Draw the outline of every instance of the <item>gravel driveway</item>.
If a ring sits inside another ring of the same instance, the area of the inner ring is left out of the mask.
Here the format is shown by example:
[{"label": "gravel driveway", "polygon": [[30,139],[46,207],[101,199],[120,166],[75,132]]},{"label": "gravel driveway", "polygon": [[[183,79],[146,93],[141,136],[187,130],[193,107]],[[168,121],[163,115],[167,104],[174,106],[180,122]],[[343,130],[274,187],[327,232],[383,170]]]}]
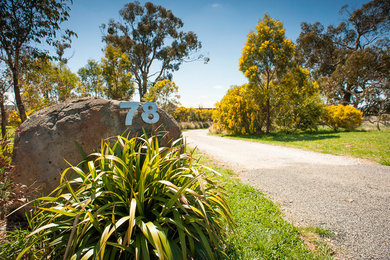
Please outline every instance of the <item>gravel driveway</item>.
[{"label": "gravel driveway", "polygon": [[390,259],[390,167],[372,163],[362,160],[346,157],[336,156],[297,149],[218,137],[208,135],[207,129],[182,132],[189,145],[195,147],[227,166],[237,171],[243,181],[251,184],[266,193],[274,201],[280,204],[286,219],[297,225],[304,226],[319,226],[333,231],[335,235],[332,241],[339,250],[337,256],[343,259]]}]

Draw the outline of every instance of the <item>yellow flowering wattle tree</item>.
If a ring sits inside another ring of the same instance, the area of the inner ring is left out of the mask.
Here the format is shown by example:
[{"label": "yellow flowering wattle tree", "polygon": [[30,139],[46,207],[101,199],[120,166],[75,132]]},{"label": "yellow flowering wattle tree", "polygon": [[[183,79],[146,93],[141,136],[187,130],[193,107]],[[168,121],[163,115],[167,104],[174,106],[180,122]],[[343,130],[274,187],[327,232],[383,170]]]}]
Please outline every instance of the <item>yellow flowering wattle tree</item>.
[{"label": "yellow flowering wattle tree", "polygon": [[180,103],[179,100],[180,96],[176,93],[178,93],[179,86],[175,84],[175,82],[165,79],[158,82],[154,85],[150,87],[143,97],[143,101],[156,102],[159,107],[160,108],[169,113],[172,114]]},{"label": "yellow flowering wattle tree", "polygon": [[270,89],[272,86],[271,82],[277,77],[282,76],[288,68],[294,53],[294,44],[285,37],[285,31],[282,22],[273,19],[266,13],[263,18],[256,27],[256,30],[249,33],[247,40],[242,52],[242,56],[239,62],[239,68],[249,80],[249,82],[259,88],[265,97],[265,107],[266,133],[269,133],[271,126],[271,102],[273,98]]},{"label": "yellow flowering wattle tree", "polygon": [[273,95],[275,98],[273,100],[274,118],[274,122],[280,130],[286,131],[305,130],[309,129],[314,130],[316,129],[323,111],[323,104],[320,97],[320,91],[318,83],[310,79],[310,74],[308,70],[303,68],[299,65],[295,65],[281,78],[271,83]]},{"label": "yellow flowering wattle tree", "polygon": [[255,134],[261,132],[263,125],[263,111],[264,105],[262,101],[262,96],[259,89],[250,84],[246,84],[241,86],[235,86],[231,87],[221,101],[216,104],[216,109],[213,115],[213,119],[218,128],[226,130],[230,133],[237,134]]}]

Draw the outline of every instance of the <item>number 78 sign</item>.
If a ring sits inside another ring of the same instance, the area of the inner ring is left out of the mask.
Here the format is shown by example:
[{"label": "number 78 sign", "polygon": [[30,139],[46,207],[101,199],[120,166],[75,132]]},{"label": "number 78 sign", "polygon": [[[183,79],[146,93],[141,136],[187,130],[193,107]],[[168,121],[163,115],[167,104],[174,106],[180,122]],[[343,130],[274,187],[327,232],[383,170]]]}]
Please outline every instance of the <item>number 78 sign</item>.
[{"label": "number 78 sign", "polygon": [[[141,115],[142,119],[145,123],[152,124],[156,123],[159,119],[159,115],[157,112],[157,107],[156,103],[152,102],[145,102],[142,106],[143,112]],[[130,109],[126,117],[125,125],[128,126],[132,125],[132,121],[133,117],[139,106],[139,102],[120,102],[120,108],[130,108]]]}]

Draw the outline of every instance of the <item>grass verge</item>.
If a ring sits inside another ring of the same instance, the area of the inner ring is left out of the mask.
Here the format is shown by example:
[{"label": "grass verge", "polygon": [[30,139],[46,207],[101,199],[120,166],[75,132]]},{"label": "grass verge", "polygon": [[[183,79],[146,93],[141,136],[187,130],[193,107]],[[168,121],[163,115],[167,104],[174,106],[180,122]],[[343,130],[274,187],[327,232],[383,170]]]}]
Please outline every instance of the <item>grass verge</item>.
[{"label": "grass verge", "polygon": [[336,132],[330,129],[324,129],[317,132],[307,132],[288,134],[280,132],[263,135],[248,136],[240,135],[232,135],[220,134],[219,136],[229,137],[229,138],[254,141],[265,143],[299,148],[303,148],[323,153],[326,153],[338,155],[349,156],[366,159],[386,165],[390,165],[390,129],[388,128],[381,131],[372,130],[370,131],[359,130],[353,131],[344,131]]},{"label": "grass verge", "polygon": [[[198,154],[201,158],[201,163],[207,165],[221,173],[221,176],[217,176],[217,181],[226,189],[228,197],[227,199],[237,225],[235,229],[228,232],[227,239],[227,253],[230,259],[330,259],[333,252],[319,239],[314,240],[308,237],[302,238],[306,234],[296,227],[282,218],[282,213],[277,205],[267,198],[263,193],[249,185],[241,183],[238,179],[234,178],[234,172],[228,169],[217,166],[205,155]],[[311,246],[309,248],[307,241]]]}]

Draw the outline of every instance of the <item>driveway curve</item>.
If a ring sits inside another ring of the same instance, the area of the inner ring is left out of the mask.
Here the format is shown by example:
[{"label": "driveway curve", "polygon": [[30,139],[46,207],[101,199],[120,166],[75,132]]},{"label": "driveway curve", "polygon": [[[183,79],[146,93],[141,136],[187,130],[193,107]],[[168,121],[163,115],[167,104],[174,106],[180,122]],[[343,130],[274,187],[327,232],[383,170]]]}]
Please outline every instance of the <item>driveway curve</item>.
[{"label": "driveway curve", "polygon": [[274,201],[280,204],[287,220],[299,226],[318,226],[331,230],[335,235],[331,240],[338,249],[337,257],[343,259],[390,259],[390,167],[381,165],[358,159],[332,155],[285,147],[231,139],[208,135],[208,130],[193,130],[182,133],[188,144],[209,155],[224,165],[238,172],[242,181],[248,183],[264,192]]}]

